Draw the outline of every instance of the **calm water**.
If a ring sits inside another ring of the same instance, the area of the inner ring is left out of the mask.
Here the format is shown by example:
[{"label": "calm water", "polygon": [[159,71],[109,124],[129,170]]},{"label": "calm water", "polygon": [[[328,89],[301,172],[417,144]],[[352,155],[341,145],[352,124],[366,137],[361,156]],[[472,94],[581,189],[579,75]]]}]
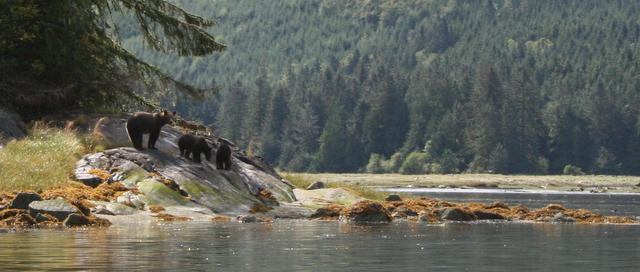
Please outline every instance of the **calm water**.
[{"label": "calm water", "polygon": [[[208,271],[492,271],[634,271],[640,268],[640,225],[598,225],[507,223],[488,223],[429,225],[409,222],[396,222],[387,225],[365,226],[328,222],[287,220],[260,224],[247,224],[231,222],[181,222],[161,224],[133,223],[124,227],[113,227],[97,229],[63,230],[33,230],[16,233],[0,233],[0,271],[20,270],[57,271],[132,271],[170,271],[179,270]],[[635,198],[611,196],[611,201],[618,203],[618,212],[637,209]],[[489,195],[481,195],[477,202],[490,203]],[[523,196],[522,201],[535,201],[533,196]],[[551,201],[571,207],[569,202]],[[439,198],[454,201],[453,196]]]}]

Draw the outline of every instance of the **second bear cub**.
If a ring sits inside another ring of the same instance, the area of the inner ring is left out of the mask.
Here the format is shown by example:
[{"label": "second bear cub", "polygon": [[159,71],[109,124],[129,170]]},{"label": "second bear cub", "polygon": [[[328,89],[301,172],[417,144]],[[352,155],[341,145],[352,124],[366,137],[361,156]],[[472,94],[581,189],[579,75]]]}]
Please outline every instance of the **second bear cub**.
[{"label": "second bear cub", "polygon": [[178,146],[180,151],[180,155],[189,158],[189,154],[193,154],[193,160],[198,163],[201,163],[200,156],[203,152],[207,161],[211,161],[211,157],[212,149],[203,137],[198,137],[194,135],[190,134],[183,134],[178,140]]}]

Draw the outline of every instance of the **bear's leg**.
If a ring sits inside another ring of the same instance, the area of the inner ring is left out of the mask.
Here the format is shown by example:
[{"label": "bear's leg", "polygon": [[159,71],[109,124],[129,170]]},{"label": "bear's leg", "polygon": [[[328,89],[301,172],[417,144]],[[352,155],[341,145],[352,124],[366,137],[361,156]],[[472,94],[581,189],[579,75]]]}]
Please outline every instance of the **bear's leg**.
[{"label": "bear's leg", "polygon": [[150,149],[157,149],[155,146],[155,144],[159,137],[160,132],[159,130],[157,131],[153,131],[149,134],[148,147]]},{"label": "bear's leg", "polygon": [[185,149],[185,153],[184,157],[188,159],[190,159],[191,151],[190,149]]},{"label": "bear's leg", "polygon": [[134,148],[141,150],[144,150],[143,146],[142,148],[143,134],[139,133],[129,133],[129,136]]},{"label": "bear's leg", "polygon": [[196,151],[195,151],[193,153],[193,160],[198,163],[201,163],[200,156],[200,152]]}]

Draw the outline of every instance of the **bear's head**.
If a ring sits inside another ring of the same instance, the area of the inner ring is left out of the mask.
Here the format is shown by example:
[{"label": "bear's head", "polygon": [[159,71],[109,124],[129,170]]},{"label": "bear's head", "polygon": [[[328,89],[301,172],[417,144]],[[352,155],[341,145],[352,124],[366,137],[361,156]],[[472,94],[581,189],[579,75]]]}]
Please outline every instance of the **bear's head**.
[{"label": "bear's head", "polygon": [[160,117],[161,122],[159,122],[163,125],[167,125],[172,124],[173,120],[173,119],[176,115],[177,114],[176,111],[172,112],[169,112],[165,110],[161,113],[159,119]]}]

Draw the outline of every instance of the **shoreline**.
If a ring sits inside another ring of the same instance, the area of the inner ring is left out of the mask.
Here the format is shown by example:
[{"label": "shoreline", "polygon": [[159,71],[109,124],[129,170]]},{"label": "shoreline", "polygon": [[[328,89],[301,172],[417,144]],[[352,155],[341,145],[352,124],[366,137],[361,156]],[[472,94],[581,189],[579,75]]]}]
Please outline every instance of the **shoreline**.
[{"label": "shoreline", "polygon": [[526,175],[471,174],[461,174],[439,175],[434,174],[420,175],[380,174],[367,174],[363,173],[353,174],[334,174],[286,173],[290,175],[305,179],[323,182],[338,186],[342,184],[350,184],[375,188],[413,188],[436,189],[476,189],[487,190],[491,189],[500,190],[525,190],[543,193],[556,191],[567,192],[604,193],[640,194],[640,177],[632,176],[614,176],[592,175],[571,176],[565,175],[546,175],[542,176]]}]

